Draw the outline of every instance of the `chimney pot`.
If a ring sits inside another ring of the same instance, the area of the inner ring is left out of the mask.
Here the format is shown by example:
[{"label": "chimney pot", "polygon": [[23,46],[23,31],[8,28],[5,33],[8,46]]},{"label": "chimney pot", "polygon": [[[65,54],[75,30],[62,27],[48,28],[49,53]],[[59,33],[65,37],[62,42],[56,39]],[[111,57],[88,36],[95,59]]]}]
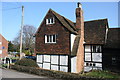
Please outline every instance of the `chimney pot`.
[{"label": "chimney pot", "polygon": [[78,8],[82,8],[82,6],[80,2],[78,2],[77,5]]}]

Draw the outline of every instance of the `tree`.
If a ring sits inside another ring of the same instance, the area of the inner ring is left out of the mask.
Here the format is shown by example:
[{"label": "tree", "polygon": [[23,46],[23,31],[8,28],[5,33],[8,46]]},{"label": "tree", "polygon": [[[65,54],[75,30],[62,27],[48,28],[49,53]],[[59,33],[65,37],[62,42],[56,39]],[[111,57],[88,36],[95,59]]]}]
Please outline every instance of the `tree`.
[{"label": "tree", "polygon": [[[34,36],[36,31],[36,28],[33,26],[29,25],[25,25],[23,28],[23,36],[22,34],[23,38],[22,40],[23,40],[22,44],[23,42],[23,51],[27,50],[25,49],[29,50],[31,50],[29,51],[33,53],[34,51],[35,44],[35,40]],[[16,46],[17,48],[19,44],[20,46],[20,30],[18,34],[18,35],[14,40],[13,42]]]},{"label": "tree", "polygon": [[13,52],[14,50],[14,46],[12,42],[10,41],[8,41],[8,52]]}]

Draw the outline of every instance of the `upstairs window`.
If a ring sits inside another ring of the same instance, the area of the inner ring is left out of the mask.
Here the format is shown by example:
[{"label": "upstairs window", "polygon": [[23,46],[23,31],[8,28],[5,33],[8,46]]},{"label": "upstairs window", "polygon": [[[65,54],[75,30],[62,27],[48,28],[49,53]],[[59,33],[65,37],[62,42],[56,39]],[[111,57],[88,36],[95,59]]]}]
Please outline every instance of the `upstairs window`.
[{"label": "upstairs window", "polygon": [[92,52],[101,52],[101,46],[99,46],[93,45],[92,48]]},{"label": "upstairs window", "polygon": [[56,35],[45,35],[45,43],[56,43]]},{"label": "upstairs window", "polygon": [[47,26],[49,24],[54,24],[55,22],[54,18],[48,18],[47,20],[46,18],[46,22]]}]

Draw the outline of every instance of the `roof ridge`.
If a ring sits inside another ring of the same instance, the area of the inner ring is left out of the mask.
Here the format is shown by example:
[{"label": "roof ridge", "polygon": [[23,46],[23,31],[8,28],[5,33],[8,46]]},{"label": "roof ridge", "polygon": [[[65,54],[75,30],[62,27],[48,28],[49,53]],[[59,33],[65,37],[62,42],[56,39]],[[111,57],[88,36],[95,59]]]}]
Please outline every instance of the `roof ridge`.
[{"label": "roof ridge", "polygon": [[111,29],[120,29],[120,27],[116,27],[118,28],[108,28]]},{"label": "roof ridge", "polygon": [[99,19],[87,21],[83,21],[85,22],[89,22],[96,21],[107,20],[109,19],[105,18],[103,19]]}]

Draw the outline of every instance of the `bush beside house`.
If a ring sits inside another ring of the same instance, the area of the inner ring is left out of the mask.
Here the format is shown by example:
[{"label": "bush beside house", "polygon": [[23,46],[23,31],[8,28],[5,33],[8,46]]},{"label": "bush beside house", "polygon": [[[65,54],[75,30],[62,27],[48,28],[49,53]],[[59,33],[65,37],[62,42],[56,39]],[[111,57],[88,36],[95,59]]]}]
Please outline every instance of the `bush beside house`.
[{"label": "bush beside house", "polygon": [[35,61],[31,59],[28,59],[24,58],[20,60],[15,63],[15,65],[27,66],[32,67],[39,67]]}]

